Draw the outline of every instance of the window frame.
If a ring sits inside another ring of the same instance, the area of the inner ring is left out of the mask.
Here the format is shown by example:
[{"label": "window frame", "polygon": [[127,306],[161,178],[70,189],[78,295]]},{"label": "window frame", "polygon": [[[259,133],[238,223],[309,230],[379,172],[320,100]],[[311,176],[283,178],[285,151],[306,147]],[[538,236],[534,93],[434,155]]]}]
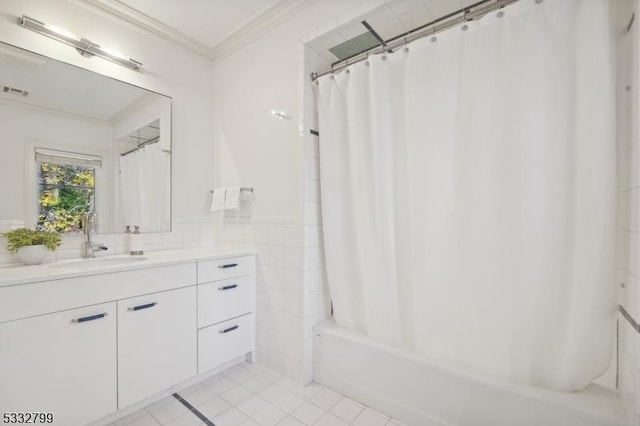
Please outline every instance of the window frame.
[{"label": "window frame", "polygon": [[[113,147],[107,147],[103,149],[86,146],[82,146],[38,140],[28,140],[25,144],[25,204],[24,208],[25,214],[25,227],[35,227],[38,221],[39,211],[39,165],[40,161],[36,159],[36,148],[54,151],[83,154],[94,157],[102,157],[102,166],[95,168],[95,185],[94,208],[98,215],[98,233],[114,232],[108,227],[113,223]],[[81,235],[81,232],[70,232],[63,235]]]}]

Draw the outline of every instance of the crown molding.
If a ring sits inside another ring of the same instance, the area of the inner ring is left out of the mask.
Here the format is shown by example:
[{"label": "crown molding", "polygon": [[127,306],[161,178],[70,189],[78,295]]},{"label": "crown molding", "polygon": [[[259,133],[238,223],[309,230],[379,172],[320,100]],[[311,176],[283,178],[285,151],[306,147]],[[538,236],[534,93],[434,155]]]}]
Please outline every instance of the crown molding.
[{"label": "crown molding", "polygon": [[153,34],[189,50],[201,56],[208,57],[210,49],[205,45],[183,33],[158,21],[139,11],[124,4],[117,0],[69,0],[92,11],[125,24],[136,29],[145,31]]},{"label": "crown molding", "polygon": [[210,58],[214,60],[218,59],[242,47],[259,36],[266,31],[289,17],[301,7],[313,0],[283,0],[267,11],[236,31],[210,50]]},{"label": "crown molding", "polygon": [[118,0],[68,0],[94,12],[135,29],[148,32],[208,59],[215,60],[247,44],[267,30],[288,17],[300,7],[312,0],[282,0],[273,7],[233,33],[217,45],[210,47],[187,35],[137,10],[126,5]]}]

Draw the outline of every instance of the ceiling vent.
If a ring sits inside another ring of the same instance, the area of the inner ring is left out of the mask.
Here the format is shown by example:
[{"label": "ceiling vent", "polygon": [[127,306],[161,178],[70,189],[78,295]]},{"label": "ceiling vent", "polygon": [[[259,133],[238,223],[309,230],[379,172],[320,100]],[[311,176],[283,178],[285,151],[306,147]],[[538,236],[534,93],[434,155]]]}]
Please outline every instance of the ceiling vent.
[{"label": "ceiling vent", "polygon": [[384,45],[384,42],[378,34],[365,20],[361,22],[367,29],[367,31],[329,49],[329,51],[341,61],[352,57],[369,50],[377,46]]},{"label": "ceiling vent", "polygon": [[12,95],[18,96],[25,97],[29,95],[29,92],[24,90],[19,89],[7,86],[3,86],[3,92]]}]

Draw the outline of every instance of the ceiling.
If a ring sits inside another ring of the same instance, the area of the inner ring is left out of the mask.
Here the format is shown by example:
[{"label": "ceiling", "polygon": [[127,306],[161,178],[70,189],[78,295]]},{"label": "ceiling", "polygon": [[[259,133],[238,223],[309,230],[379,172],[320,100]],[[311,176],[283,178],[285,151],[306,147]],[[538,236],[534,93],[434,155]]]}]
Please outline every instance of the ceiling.
[{"label": "ceiling", "polygon": [[184,1],[132,0],[119,0],[120,3],[161,23],[199,42],[211,50],[236,31],[245,26],[278,4],[281,0],[190,0]]},{"label": "ceiling", "polygon": [[286,17],[299,6],[314,0],[99,0],[76,0],[79,4],[101,12],[155,34],[203,56],[212,59],[232,50],[242,43],[249,40],[266,28]]},{"label": "ceiling", "polygon": [[[125,0],[75,0],[84,5],[101,11],[151,32],[208,58],[214,59],[234,49],[257,35],[264,29],[285,18],[293,11],[303,4],[321,0]],[[365,15],[367,20],[380,35],[386,39],[475,3],[480,0],[386,0],[382,6]],[[354,26],[342,28],[348,37],[332,43],[337,44],[361,33],[360,19],[356,19]],[[361,0],[344,0],[360,4]],[[333,34],[334,39],[340,36]]]}]

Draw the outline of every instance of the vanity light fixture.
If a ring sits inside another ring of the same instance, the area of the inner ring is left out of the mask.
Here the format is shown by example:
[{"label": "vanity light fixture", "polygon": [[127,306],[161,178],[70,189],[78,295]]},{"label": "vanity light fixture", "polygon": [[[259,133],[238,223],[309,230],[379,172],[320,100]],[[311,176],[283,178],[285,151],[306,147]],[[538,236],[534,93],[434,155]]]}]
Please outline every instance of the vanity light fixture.
[{"label": "vanity light fixture", "polygon": [[49,25],[24,15],[19,20],[19,24],[25,28],[54,39],[76,48],[76,49],[82,56],[89,57],[97,56],[113,62],[133,70],[140,70],[142,63],[127,57],[121,53],[111,49],[102,47],[94,42],[78,36],[64,29],[55,26]]}]

